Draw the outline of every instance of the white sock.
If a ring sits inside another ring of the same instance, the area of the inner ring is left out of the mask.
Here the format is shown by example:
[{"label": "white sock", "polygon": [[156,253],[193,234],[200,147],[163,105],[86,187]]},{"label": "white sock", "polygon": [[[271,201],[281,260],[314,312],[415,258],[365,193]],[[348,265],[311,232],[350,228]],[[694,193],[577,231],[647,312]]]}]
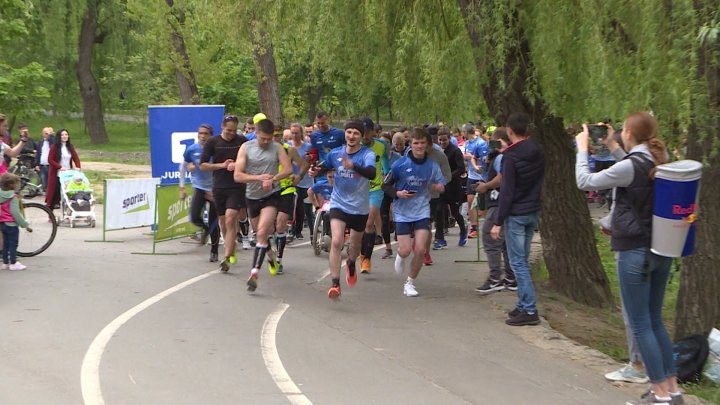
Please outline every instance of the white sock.
[{"label": "white sock", "polygon": [[406,282],[413,284],[414,283],[414,279],[409,276],[408,275]]}]

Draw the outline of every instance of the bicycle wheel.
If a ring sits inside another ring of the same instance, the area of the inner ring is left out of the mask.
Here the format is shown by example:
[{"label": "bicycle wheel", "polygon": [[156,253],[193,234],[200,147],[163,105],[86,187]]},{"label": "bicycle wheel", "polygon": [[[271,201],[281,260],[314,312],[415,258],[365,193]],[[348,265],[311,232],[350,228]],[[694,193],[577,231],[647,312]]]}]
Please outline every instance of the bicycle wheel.
[{"label": "bicycle wheel", "polygon": [[323,217],[322,212],[318,209],[315,216],[313,235],[311,239],[312,244],[314,253],[317,256],[321,255],[323,239],[322,241],[323,231],[323,223],[322,225]]},{"label": "bicycle wheel", "polygon": [[55,238],[57,231],[57,223],[51,210],[44,205],[36,203],[23,203],[23,214],[33,231],[31,232],[23,232],[20,236],[17,251],[17,255],[23,257],[35,256],[43,252],[51,245]]}]

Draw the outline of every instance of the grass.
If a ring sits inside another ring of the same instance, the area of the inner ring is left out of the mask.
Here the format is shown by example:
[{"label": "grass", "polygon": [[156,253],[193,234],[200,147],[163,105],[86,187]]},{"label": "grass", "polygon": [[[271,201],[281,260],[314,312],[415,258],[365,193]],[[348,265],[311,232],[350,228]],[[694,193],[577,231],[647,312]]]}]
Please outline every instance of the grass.
[{"label": "grass", "polygon": [[[628,358],[623,318],[619,310],[592,308],[576,303],[552,291],[543,291],[541,296],[547,306],[552,307],[556,304],[564,307],[569,312],[576,312],[575,319],[567,324],[558,319],[549,318],[552,326],[569,337],[602,352],[620,362],[626,362]],[[599,233],[596,236],[598,249],[603,267],[610,282],[611,291],[618,307],[620,303],[620,296],[614,252],[611,251],[608,237]],[[671,336],[673,335],[680,278],[673,265],[670,282],[667,286],[663,308],[663,318]],[[700,384],[686,384],[682,387],[685,392],[700,397],[713,403],[720,404],[720,387],[705,379]],[[536,279],[542,286],[548,279],[548,270],[542,261],[535,265],[534,274]],[[594,321],[598,325],[591,335],[574,329],[573,325],[579,319],[592,324]]]}]

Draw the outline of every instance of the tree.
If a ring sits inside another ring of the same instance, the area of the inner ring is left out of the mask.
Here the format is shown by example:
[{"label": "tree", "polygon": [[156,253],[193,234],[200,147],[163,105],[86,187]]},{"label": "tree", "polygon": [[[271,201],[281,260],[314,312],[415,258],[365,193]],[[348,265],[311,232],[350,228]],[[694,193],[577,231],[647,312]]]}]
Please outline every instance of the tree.
[{"label": "tree", "polygon": [[174,53],[175,75],[180,91],[181,100],[182,104],[199,104],[200,98],[194,72],[192,68],[185,43],[184,37],[181,30],[185,23],[185,13],[182,9],[175,7],[174,0],[165,0],[167,5],[171,10],[167,19],[171,28],[170,39]]},{"label": "tree", "polygon": [[251,7],[248,11],[250,25],[249,30],[249,34],[252,45],[253,54],[256,67],[256,80],[261,110],[275,125],[284,126],[284,121],[280,99],[280,87],[272,43],[269,34],[263,25],[256,13],[256,7]]},{"label": "tree", "polygon": [[100,144],[109,142],[104,122],[104,115],[99,85],[92,71],[93,48],[96,43],[102,43],[107,32],[98,32],[98,17],[101,0],[88,0],[85,15],[82,20],[78,48],[78,61],[76,67],[76,72],[83,104],[85,125],[93,144]]}]

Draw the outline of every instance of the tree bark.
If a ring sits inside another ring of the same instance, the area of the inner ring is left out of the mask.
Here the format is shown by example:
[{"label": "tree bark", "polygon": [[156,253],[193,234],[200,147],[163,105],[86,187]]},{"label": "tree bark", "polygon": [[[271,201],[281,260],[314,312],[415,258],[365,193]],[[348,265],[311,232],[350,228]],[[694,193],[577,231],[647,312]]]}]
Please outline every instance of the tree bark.
[{"label": "tree bark", "polygon": [[182,105],[195,105],[200,103],[200,97],[194,72],[192,68],[183,36],[179,28],[183,26],[185,22],[185,15],[183,11],[174,8],[174,0],[166,0],[166,4],[172,9],[168,18],[168,22],[171,28],[170,39],[175,55],[174,61],[175,65],[175,75],[179,88]]},{"label": "tree bark", "polygon": [[[588,207],[582,194],[576,186],[574,176],[574,151],[570,140],[565,132],[562,119],[549,113],[541,94],[530,100],[527,95],[536,87],[531,76],[530,50],[516,10],[509,24],[515,31],[513,37],[519,39],[507,49],[503,71],[499,72],[487,67],[486,61],[493,57],[494,44],[491,36],[481,37],[482,24],[476,13],[481,0],[459,0],[460,7],[472,46],[474,59],[479,73],[487,72],[488,78],[482,88],[483,97],[491,113],[499,125],[505,123],[508,115],[514,112],[524,112],[529,114],[534,125],[533,135],[545,148],[546,165],[540,226],[544,258],[553,288],[577,302],[596,307],[609,307],[614,305],[608,279],[603,269],[596,246],[596,241]],[[504,90],[494,84],[502,81],[508,84]]]},{"label": "tree bark", "polygon": [[280,99],[279,82],[273,49],[269,36],[266,30],[260,26],[261,23],[251,10],[250,15],[250,37],[253,49],[253,53],[256,69],[256,80],[261,110],[276,126],[283,126],[284,122]]},{"label": "tree bark", "polygon": [[[707,99],[703,96],[699,102],[695,96],[691,106],[695,113],[689,129],[687,158],[705,162],[699,200],[699,220],[696,226],[696,250],[694,254],[684,259],[680,288],[676,305],[675,334],[676,339],[695,334],[707,335],[713,327],[720,327],[720,273],[718,266],[720,259],[720,213],[720,155],[717,150],[720,146],[720,61],[720,43],[716,42],[700,45],[696,79],[708,89]],[[712,16],[711,11],[720,7],[717,1],[703,12],[703,3],[697,1],[695,6],[700,15]]]},{"label": "tree bark", "polygon": [[99,86],[92,71],[92,57],[97,34],[97,23],[100,0],[89,0],[87,3],[87,8],[81,24],[81,29],[79,37],[78,60],[76,67],[76,73],[78,80],[80,92],[83,104],[85,127],[89,134],[93,144],[103,144],[109,142],[104,122],[103,109]]},{"label": "tree bark", "polygon": [[308,115],[309,122],[314,122],[318,109],[318,105],[326,89],[326,85],[324,83],[316,86],[311,86],[307,88]]}]

